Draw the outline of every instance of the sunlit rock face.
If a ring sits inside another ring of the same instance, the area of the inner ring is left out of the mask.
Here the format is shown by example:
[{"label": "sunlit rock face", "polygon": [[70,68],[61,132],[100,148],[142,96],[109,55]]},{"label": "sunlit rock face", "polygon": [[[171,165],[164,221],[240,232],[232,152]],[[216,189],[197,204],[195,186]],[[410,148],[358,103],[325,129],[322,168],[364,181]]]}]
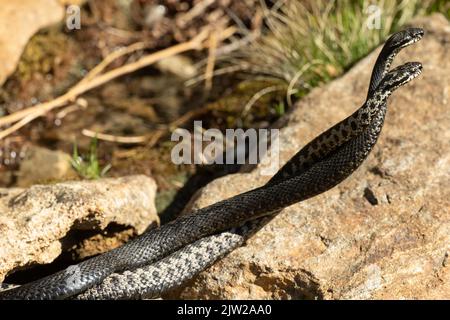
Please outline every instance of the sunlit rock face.
[{"label": "sunlit rock face", "polygon": [[[260,299],[398,299],[405,298],[450,299],[449,245],[450,241],[450,116],[449,108],[450,82],[450,25],[443,16],[434,15],[427,18],[416,20],[410,25],[425,28],[426,34],[420,42],[402,51],[395,60],[395,65],[417,60],[423,63],[424,71],[419,78],[394,93],[390,101],[383,131],[375,149],[360,169],[337,187],[317,197],[287,208],[244,245],[202,273],[182,289],[170,295],[177,298]],[[286,125],[280,132],[281,163],[286,161],[310,140],[351,113],[362,104],[365,98],[371,70],[380,49],[378,49],[353,67],[347,74],[323,87],[315,89],[301,101],[284,120]],[[269,178],[261,175],[259,167],[250,173],[242,173],[216,180],[201,191],[192,207],[202,207],[263,184]]]}]

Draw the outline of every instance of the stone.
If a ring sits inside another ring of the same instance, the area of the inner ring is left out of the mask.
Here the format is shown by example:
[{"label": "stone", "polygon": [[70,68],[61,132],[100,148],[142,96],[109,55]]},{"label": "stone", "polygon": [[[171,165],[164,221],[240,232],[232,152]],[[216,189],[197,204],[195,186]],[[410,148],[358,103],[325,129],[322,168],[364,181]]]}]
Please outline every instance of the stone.
[{"label": "stone", "polygon": [[[170,298],[202,299],[450,299],[450,119],[449,104],[450,82],[450,29],[449,22],[441,15],[436,15],[415,20],[411,25],[424,27],[426,33],[422,41],[402,51],[395,60],[395,65],[411,61],[422,61],[424,68],[423,75],[394,93],[390,100],[384,128],[378,143],[364,164],[353,175],[338,186],[323,194],[285,209],[244,245],[200,274],[183,288],[170,294]],[[380,49],[377,49],[341,77],[324,86],[311,91],[284,120],[287,125],[280,130],[280,163],[284,163],[311,139],[350,114],[364,102],[371,70]],[[199,192],[190,208],[199,208],[262,185],[269,178],[261,175],[262,166],[258,166],[254,171],[224,177],[213,182]]]},{"label": "stone", "polygon": [[64,16],[64,7],[56,0],[43,0],[39,1],[31,0],[12,1],[8,0],[0,0],[0,72],[0,87],[8,77],[14,72],[21,55],[28,41],[36,32],[42,28],[47,27],[62,20]]},{"label": "stone", "polygon": [[77,176],[76,172],[73,169],[71,163],[71,156],[61,151],[55,151],[36,146],[30,145],[25,150],[25,154],[24,158],[20,163],[20,167],[16,174],[17,178],[17,187],[27,187],[35,184],[56,181],[66,180],[69,178],[73,178]]},{"label": "stone", "polygon": [[154,201],[156,192],[156,183],[152,178],[142,175],[88,181],[75,181],[60,183],[52,185],[35,185],[27,189],[17,188],[0,188],[0,267],[0,284],[4,277],[14,271],[38,264],[50,263],[61,254],[64,248],[64,243],[71,242],[67,237],[69,232],[86,233],[92,234],[93,229],[100,235],[111,226],[122,226],[125,230],[119,233],[119,238],[101,242],[99,236],[91,236],[91,244],[87,243],[89,237],[80,245],[85,248],[85,252],[77,251],[78,257],[84,257],[109,250],[121,244],[130,238],[130,228],[134,235],[143,233],[152,224],[159,223]]}]

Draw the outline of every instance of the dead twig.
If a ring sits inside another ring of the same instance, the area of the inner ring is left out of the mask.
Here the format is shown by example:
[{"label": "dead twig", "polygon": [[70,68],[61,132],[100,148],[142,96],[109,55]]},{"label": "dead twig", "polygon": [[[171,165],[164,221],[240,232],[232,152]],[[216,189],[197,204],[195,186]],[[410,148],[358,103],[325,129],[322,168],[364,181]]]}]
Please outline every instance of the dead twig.
[{"label": "dead twig", "polygon": [[263,96],[270,93],[278,91],[283,90],[283,86],[277,85],[273,85],[275,86],[270,86],[263,89],[255,93],[251,98],[246,104],[243,109],[242,114],[242,116],[246,116],[250,110],[253,105]]},{"label": "dead twig", "polygon": [[[20,129],[28,123],[41,116],[53,109],[65,106],[67,103],[74,102],[78,96],[123,75],[128,74],[154,63],[162,59],[191,50],[197,50],[205,47],[204,42],[207,38],[209,33],[209,29],[204,29],[201,33],[191,40],[145,56],[136,61],[101,74],[99,74],[110,62],[112,58],[123,55],[126,52],[132,51],[128,49],[119,53],[110,55],[105,58],[106,62],[101,63],[88,74],[89,80],[82,80],[64,94],[50,101],[33,106],[0,118],[0,126],[12,124],[12,126],[0,132],[0,139],[1,139]],[[230,33],[228,27],[221,36],[225,36]],[[134,50],[142,45],[132,45]]]},{"label": "dead twig", "polygon": [[212,87],[213,74],[215,65],[216,57],[216,52],[218,44],[218,40],[215,32],[212,32],[209,39],[209,54],[207,59],[207,63],[205,71],[205,91],[209,93]]},{"label": "dead twig", "polygon": [[85,109],[88,107],[88,103],[85,99],[81,98],[78,98],[74,104],[70,104],[65,107],[60,111],[56,114],[56,118],[60,120],[64,118],[69,114],[77,111],[80,109]]},{"label": "dead twig", "polygon": [[104,71],[105,68],[115,60],[123,56],[131,53],[145,48],[145,43],[141,42],[138,42],[123,48],[117,49],[119,50],[114,51],[109,54],[82,79],[79,84],[85,83]]},{"label": "dead twig", "polygon": [[139,144],[148,141],[149,137],[147,136],[136,136],[130,137],[122,136],[118,136],[107,134],[95,132],[88,129],[82,129],[82,134],[88,137],[95,138],[106,141],[119,143],[128,144]]},{"label": "dead twig", "polygon": [[116,136],[114,135],[96,132],[88,129],[83,129],[82,134],[88,137],[94,138],[105,141],[118,143],[131,144],[139,144],[146,143],[148,147],[152,147],[166,134],[174,130],[178,127],[190,120],[203,114],[204,114],[210,110],[210,106],[206,106],[206,107],[190,111],[186,113],[177,119],[162,128],[157,129],[150,134],[139,136]]},{"label": "dead twig", "polygon": [[215,0],[203,0],[196,4],[194,7],[184,14],[179,16],[178,20],[177,18],[177,23],[178,23],[180,27],[184,27],[189,22],[193,20],[198,16],[204,12],[207,8],[215,2]]}]

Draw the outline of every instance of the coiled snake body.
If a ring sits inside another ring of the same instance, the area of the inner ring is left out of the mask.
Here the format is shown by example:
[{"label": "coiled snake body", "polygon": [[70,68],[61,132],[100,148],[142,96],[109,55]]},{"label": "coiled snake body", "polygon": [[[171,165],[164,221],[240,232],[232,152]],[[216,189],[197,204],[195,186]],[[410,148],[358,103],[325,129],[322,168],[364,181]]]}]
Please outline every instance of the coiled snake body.
[{"label": "coiled snake body", "polygon": [[266,185],[219,202],[176,220],[159,228],[150,230],[127,244],[104,254],[87,260],[44,278],[19,287],[0,293],[1,299],[61,299],[71,297],[83,299],[90,298],[126,298],[144,295],[152,297],[187,280],[225,254],[242,244],[246,236],[259,228],[276,213],[285,207],[324,192],[341,182],[357,169],[371,151],[377,140],[381,131],[386,111],[386,101],[393,91],[421,74],[422,65],[417,62],[410,62],[389,71],[392,60],[401,49],[421,39],[424,31],[418,28],[411,28],[395,34],[388,39],[380,54],[373,71],[366,101],[355,113],[315,138],[286,163]]}]

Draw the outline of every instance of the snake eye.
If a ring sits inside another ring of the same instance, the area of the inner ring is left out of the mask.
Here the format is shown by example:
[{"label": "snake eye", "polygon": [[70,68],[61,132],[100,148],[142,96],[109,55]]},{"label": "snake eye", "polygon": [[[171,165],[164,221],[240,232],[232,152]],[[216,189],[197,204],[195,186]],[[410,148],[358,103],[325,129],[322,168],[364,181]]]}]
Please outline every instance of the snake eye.
[{"label": "snake eye", "polygon": [[424,34],[424,30],[421,28],[409,28],[411,29],[407,29],[410,33],[411,37],[420,39],[422,38]]}]

